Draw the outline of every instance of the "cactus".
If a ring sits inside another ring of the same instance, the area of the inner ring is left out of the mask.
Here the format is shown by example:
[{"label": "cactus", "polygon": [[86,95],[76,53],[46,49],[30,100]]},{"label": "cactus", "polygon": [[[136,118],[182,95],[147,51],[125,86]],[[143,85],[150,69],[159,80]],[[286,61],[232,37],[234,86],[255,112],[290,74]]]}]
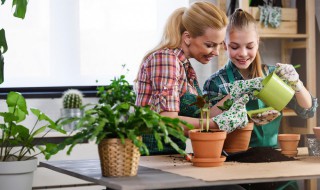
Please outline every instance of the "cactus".
[{"label": "cactus", "polygon": [[63,108],[69,109],[73,109],[80,108],[82,105],[83,94],[78,90],[74,89],[70,89],[66,91],[65,91],[62,97],[63,103]]}]

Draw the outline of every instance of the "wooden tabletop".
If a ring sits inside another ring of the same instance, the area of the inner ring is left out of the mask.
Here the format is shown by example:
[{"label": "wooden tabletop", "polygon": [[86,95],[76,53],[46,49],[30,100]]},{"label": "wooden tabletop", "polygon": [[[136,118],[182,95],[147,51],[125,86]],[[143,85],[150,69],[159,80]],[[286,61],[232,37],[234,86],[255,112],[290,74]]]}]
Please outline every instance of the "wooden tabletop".
[{"label": "wooden tabletop", "polygon": [[[179,161],[172,162],[172,157],[164,156],[150,156],[141,158],[138,175],[134,177],[123,177],[119,178],[111,177],[102,177],[101,174],[99,160],[88,160],[50,161],[40,162],[40,166],[75,177],[114,189],[169,189],[176,188],[210,186],[233,184],[268,182],[292,180],[311,179],[320,178],[320,157],[314,157],[304,156],[296,161],[261,163],[248,163],[226,162],[223,166],[208,168],[200,168],[192,166],[192,164],[184,161]],[[284,169],[289,169],[289,172],[279,172]]]}]

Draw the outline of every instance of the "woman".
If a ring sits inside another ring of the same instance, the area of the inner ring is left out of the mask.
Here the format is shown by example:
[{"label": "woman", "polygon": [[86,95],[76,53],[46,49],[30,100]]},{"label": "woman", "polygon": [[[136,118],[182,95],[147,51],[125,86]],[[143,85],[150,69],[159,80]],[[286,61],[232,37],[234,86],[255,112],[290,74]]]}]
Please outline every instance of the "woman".
[{"label": "woman", "polygon": [[[209,2],[195,2],[188,8],[181,8],[174,11],[167,21],[162,39],[158,45],[145,56],[139,70],[135,86],[135,91],[137,95],[136,101],[136,105],[143,106],[150,106],[154,110],[165,116],[182,119],[199,128],[199,114],[197,114],[198,107],[194,106],[190,106],[202,93],[199,87],[196,74],[189,60],[192,57],[202,64],[208,64],[213,57],[217,56],[224,39],[228,21],[225,13]],[[210,128],[230,129],[229,125],[218,122],[229,118],[237,118],[236,120],[230,121],[232,129],[239,127],[244,127],[247,123],[246,111],[244,106],[248,99],[242,97],[236,100],[234,107],[238,109],[237,112],[225,112],[210,120]],[[228,117],[231,115],[237,115],[234,117]],[[189,132],[185,130],[186,136]],[[239,118],[238,115],[245,115]]]},{"label": "woman", "polygon": [[[256,78],[257,82],[262,79],[256,77],[263,77],[274,71],[295,90],[295,96],[287,106],[288,107],[294,109],[299,116],[305,118],[313,117],[317,106],[317,99],[312,97],[299,79],[299,76],[293,66],[288,64],[277,64],[276,67],[263,65],[262,66],[258,50],[259,44],[259,38],[255,19],[248,13],[238,8],[230,17],[228,26],[226,32],[225,48],[229,57],[229,60],[225,67],[213,74],[204,84],[204,93],[209,95],[209,97],[222,97],[228,95],[230,91],[228,83],[235,83],[245,81]],[[281,116],[280,116],[267,124],[254,127],[250,142],[250,147],[276,147],[278,132],[280,126]],[[261,100],[252,98],[246,106],[247,110],[253,110],[266,107]],[[224,101],[216,100],[211,103],[219,105]]]}]

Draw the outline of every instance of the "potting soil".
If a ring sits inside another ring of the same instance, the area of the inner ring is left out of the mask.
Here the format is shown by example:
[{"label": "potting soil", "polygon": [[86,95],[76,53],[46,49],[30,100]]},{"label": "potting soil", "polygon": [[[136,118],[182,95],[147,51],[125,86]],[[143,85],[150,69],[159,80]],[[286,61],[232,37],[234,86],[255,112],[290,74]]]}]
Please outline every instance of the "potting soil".
[{"label": "potting soil", "polygon": [[291,161],[296,159],[291,157],[291,158],[281,154],[281,152],[273,148],[269,147],[252,147],[254,148],[249,148],[247,151],[238,153],[231,154],[227,157],[226,161],[232,161],[248,163],[255,163],[268,162],[287,161]]},{"label": "potting soil", "polygon": [[[253,147],[255,148],[251,148],[244,152],[239,153],[235,153],[228,156],[226,161],[232,161],[248,163],[253,163],[270,162],[285,161],[289,161],[296,160],[295,158],[291,157],[291,158],[281,154],[281,152],[273,148],[269,147]],[[245,184],[241,184],[241,186],[247,190],[273,190],[283,186],[287,184],[287,180],[282,182],[275,182],[261,183]],[[289,187],[285,188],[286,189],[291,189],[290,185]]]}]

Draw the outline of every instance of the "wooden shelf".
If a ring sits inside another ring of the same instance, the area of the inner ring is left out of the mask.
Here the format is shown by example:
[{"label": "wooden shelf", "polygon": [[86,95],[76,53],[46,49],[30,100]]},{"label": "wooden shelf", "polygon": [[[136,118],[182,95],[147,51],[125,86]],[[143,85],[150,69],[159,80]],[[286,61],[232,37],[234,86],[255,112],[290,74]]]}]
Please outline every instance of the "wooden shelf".
[{"label": "wooden shelf", "polygon": [[283,39],[304,39],[308,38],[308,35],[306,34],[277,34],[272,33],[268,34],[260,34],[261,39],[262,38]]},{"label": "wooden shelf", "polygon": [[294,110],[286,108],[282,111],[283,116],[286,117],[293,116],[297,116],[297,115]]}]

